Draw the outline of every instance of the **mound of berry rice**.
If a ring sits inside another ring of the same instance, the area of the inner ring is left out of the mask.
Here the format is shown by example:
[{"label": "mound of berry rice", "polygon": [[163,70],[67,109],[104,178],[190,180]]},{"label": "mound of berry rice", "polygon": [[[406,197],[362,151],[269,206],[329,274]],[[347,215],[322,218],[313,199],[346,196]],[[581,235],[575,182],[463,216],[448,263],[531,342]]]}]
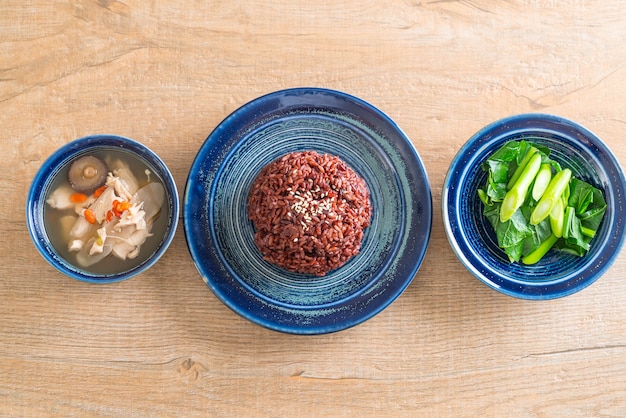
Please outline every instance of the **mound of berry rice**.
[{"label": "mound of berry rice", "polygon": [[372,211],[368,187],[363,179],[337,157],[312,151],[302,151],[284,155],[263,168],[253,183],[248,198],[248,216],[255,228],[254,240],[265,260],[292,272],[320,276],[343,265],[352,257],[359,253],[365,229],[370,225]]}]

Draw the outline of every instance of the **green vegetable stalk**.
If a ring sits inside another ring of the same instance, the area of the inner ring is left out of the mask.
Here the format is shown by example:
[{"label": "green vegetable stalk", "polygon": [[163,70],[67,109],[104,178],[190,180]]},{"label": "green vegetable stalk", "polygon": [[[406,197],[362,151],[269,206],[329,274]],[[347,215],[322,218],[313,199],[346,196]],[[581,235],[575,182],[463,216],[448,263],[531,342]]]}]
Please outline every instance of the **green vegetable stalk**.
[{"label": "green vegetable stalk", "polygon": [[529,146],[526,153],[517,167],[511,176],[506,187],[509,191],[515,184],[517,182],[523,171],[530,161],[533,156],[538,152],[537,148],[533,147],[534,146]]},{"label": "green vegetable stalk", "polygon": [[532,196],[535,201],[539,201],[545,192],[552,178],[552,169],[550,163],[543,163],[540,169],[535,178],[533,187],[532,192]]},{"label": "green vegetable stalk", "polygon": [[565,212],[563,204],[562,199],[559,199],[551,212],[549,216],[550,224],[552,232],[555,236],[559,238],[563,236],[564,222]]},{"label": "green vegetable stalk", "polygon": [[525,166],[517,180],[506,194],[502,202],[500,214],[500,220],[504,222],[508,221],[513,215],[513,213],[519,209],[526,199],[527,193],[541,166],[541,155],[538,153],[534,153],[527,165]]},{"label": "green vegetable stalk", "polygon": [[568,185],[572,174],[570,169],[563,169],[554,176],[533,211],[530,218],[530,223],[535,226],[548,217],[560,199],[562,194]]},{"label": "green vegetable stalk", "polygon": [[554,245],[557,242],[558,238],[556,235],[552,234],[548,239],[544,241],[533,251],[527,255],[522,258],[522,263],[529,265],[537,263]]}]

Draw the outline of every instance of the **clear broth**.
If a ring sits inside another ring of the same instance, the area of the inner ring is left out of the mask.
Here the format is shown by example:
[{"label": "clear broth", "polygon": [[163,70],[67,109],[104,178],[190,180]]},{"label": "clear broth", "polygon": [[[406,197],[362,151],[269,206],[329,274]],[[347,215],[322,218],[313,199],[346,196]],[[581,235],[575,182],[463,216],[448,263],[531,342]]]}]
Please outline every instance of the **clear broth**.
[{"label": "clear broth", "polygon": [[[44,224],[48,238],[60,257],[77,268],[95,275],[108,275],[121,273],[129,270],[143,263],[155,253],[165,233],[169,218],[169,207],[166,196],[164,203],[153,222],[151,234],[142,245],[139,254],[133,259],[122,260],[111,254],[98,262],[88,267],[81,267],[77,262],[76,253],[68,251],[69,235],[69,229],[64,229],[61,219],[67,215],[77,216],[73,208],[62,210],[50,207],[46,202],[44,206]],[[149,183],[145,170],[150,170],[150,182],[158,182],[163,184],[162,180],[157,174],[153,167],[144,160],[125,151],[113,149],[99,149],[82,155],[93,155],[109,163],[118,159],[127,164],[130,169],[137,179],[140,188]],[[55,190],[62,185],[67,183],[68,172],[71,160],[57,174],[50,186],[46,198]]]}]

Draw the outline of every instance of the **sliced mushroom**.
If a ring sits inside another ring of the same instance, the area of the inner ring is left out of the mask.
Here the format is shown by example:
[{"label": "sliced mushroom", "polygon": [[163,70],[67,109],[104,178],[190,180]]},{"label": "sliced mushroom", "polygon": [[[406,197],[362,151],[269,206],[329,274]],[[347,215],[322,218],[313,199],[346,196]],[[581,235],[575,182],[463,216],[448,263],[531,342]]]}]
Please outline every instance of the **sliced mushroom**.
[{"label": "sliced mushroom", "polygon": [[105,184],[108,170],[106,165],[100,158],[89,155],[76,159],[70,166],[68,174],[68,181],[75,190],[82,193],[89,194],[98,188]]}]

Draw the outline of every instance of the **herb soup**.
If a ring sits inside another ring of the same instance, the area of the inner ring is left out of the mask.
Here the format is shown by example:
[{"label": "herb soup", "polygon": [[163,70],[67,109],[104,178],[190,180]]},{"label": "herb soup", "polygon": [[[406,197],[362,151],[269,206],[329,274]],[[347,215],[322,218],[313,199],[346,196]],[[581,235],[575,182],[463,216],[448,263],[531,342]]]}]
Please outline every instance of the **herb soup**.
[{"label": "herb soup", "polygon": [[[59,170],[48,191],[44,208],[44,223],[47,234],[58,255],[74,266],[96,275],[104,275],[121,273],[142,264],[154,254],[165,232],[169,219],[169,209],[162,180],[146,161],[124,150],[107,148],[90,151],[70,162]],[[103,167],[106,172],[103,176],[104,180],[93,175],[97,170],[100,177]],[[78,182],[90,181],[92,177],[98,183],[84,184]]]}]

